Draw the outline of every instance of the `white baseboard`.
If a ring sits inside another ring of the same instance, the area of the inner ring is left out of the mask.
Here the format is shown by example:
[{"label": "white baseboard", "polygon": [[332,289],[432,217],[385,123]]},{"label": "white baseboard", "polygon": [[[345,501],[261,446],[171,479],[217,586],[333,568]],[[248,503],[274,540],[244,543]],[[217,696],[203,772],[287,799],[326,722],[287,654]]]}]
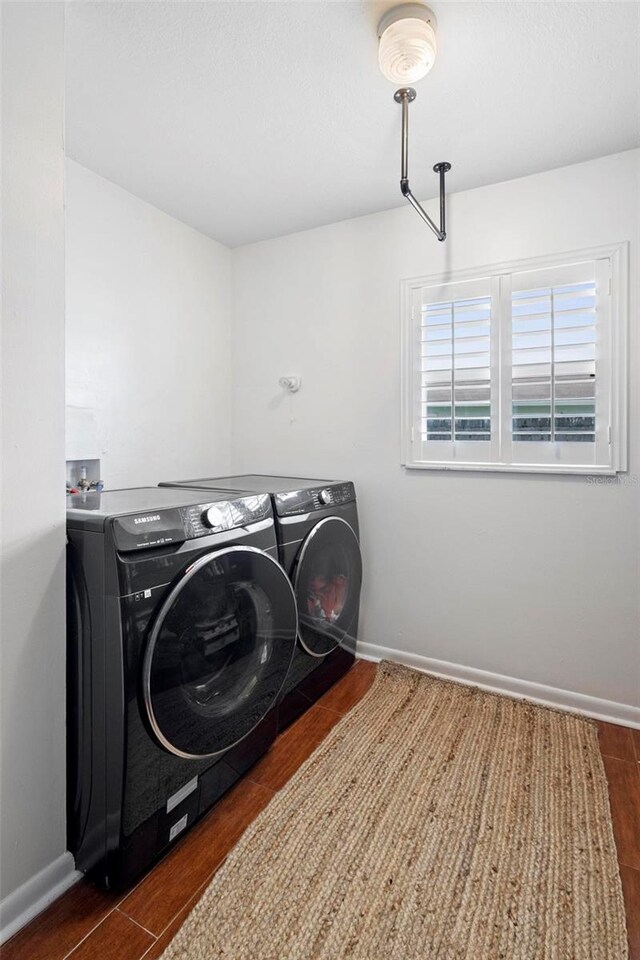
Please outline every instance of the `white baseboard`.
[{"label": "white baseboard", "polygon": [[359,641],[357,650],[358,656],[372,661],[391,660],[444,678],[451,679],[489,691],[503,694],[621,725],[640,729],[640,708],[541,684],[439,660],[412,653]]},{"label": "white baseboard", "polygon": [[82,876],[75,869],[73,858],[69,852],[65,852],[1,901],[0,902],[0,944],[6,941],[76,882]]}]

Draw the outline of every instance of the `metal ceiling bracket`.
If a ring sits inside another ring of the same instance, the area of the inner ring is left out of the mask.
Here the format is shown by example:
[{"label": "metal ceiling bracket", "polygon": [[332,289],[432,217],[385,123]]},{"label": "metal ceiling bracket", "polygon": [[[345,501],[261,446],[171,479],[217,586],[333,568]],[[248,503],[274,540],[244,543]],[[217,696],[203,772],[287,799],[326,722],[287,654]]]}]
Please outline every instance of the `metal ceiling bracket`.
[{"label": "metal ceiling bracket", "polygon": [[402,136],[400,189],[403,195],[410,203],[433,232],[439,241],[444,241],[446,237],[445,198],[445,175],[451,168],[451,164],[447,162],[437,163],[432,169],[439,174],[440,200],[440,226],[436,225],[413,194],[410,188],[408,176],[408,106],[417,96],[415,89],[409,87],[397,90],[394,95],[394,100],[402,105]]}]

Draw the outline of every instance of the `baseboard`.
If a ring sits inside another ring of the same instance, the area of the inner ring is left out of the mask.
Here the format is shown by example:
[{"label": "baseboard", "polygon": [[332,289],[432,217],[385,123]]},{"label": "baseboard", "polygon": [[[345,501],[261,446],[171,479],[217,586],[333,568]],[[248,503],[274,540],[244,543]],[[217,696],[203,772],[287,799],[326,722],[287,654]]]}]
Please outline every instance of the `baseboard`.
[{"label": "baseboard", "polygon": [[0,944],[6,941],[76,882],[81,875],[75,869],[72,854],[65,852],[1,901],[0,902]]},{"label": "baseboard", "polygon": [[640,729],[640,708],[541,684],[431,658],[408,652],[364,642],[358,642],[358,656],[373,661],[385,659],[401,663],[422,671],[494,692],[500,693],[617,724]]}]

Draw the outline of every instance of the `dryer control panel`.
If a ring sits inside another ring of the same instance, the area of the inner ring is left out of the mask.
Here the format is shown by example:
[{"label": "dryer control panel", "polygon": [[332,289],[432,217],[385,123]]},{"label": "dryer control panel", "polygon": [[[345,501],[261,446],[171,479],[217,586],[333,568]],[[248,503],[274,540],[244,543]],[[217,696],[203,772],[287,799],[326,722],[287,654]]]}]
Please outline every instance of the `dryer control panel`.
[{"label": "dryer control panel", "polygon": [[342,482],[340,483],[328,483],[322,486],[311,487],[296,491],[279,493],[275,495],[275,501],[276,513],[280,516],[290,516],[300,514],[305,514],[355,501],[355,490],[353,482]]}]

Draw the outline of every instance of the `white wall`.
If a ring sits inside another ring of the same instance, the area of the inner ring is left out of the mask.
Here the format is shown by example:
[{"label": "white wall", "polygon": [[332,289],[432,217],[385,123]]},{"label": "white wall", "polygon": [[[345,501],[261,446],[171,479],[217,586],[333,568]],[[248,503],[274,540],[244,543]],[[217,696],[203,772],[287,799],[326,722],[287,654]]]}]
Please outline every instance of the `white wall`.
[{"label": "white wall", "polygon": [[67,458],[101,457],[103,478],[109,487],[157,484],[159,480],[187,478],[228,469],[230,437],[230,285],[231,251],[69,159],[66,163],[67,389]]},{"label": "white wall", "polygon": [[[358,487],[366,578],[362,602],[362,639],[368,643],[640,707],[639,599],[640,595],[638,358],[637,291],[639,153],[635,151],[452,196],[449,202],[449,239],[440,245],[409,206],[234,250],[234,361],[232,469],[354,479]],[[407,471],[400,466],[400,279],[622,241],[632,240],[630,475],[636,483],[594,486],[583,477]],[[302,374],[303,389],[288,402],[277,385],[282,374]]]},{"label": "white wall", "polygon": [[[64,592],[65,505],[64,492],[64,345],[63,76],[64,6],[60,3],[16,3],[2,3],[2,610],[1,627],[2,677],[1,711],[2,761],[1,885],[2,925],[8,924],[46,888],[72,873],[71,857],[65,855],[65,657]],[[48,877],[39,888],[37,876]]]}]

